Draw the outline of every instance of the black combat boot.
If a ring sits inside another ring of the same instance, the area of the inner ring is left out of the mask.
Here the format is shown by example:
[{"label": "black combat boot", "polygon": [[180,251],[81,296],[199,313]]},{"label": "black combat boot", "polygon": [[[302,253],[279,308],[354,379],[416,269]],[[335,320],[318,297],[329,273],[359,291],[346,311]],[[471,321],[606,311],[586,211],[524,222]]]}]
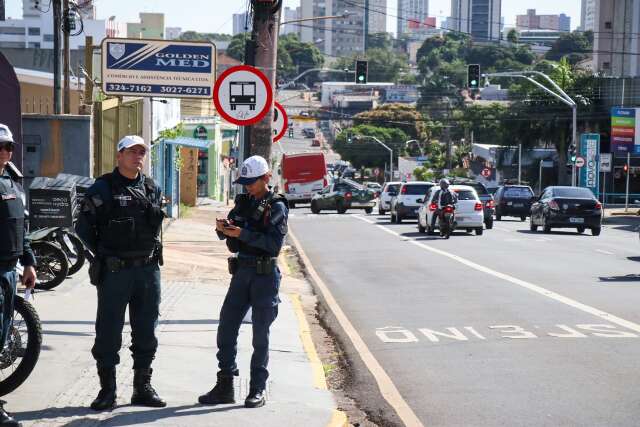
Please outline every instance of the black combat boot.
[{"label": "black combat boot", "polygon": [[151,378],[153,370],[150,368],[145,369],[138,369],[134,370],[133,393],[131,400],[131,405],[136,405],[152,407],[166,407],[166,402],[161,399],[151,385]]},{"label": "black combat boot", "polygon": [[5,411],[4,407],[5,401],[0,400],[0,426],[5,427],[21,427],[22,425],[10,415]]},{"label": "black combat boot", "polygon": [[233,383],[234,377],[218,372],[217,377],[217,382],[214,388],[206,394],[200,396],[198,400],[200,404],[210,405],[235,403],[234,385]]},{"label": "black combat boot", "polygon": [[98,373],[100,381],[101,389],[98,394],[98,395],[91,405],[91,409],[98,411],[101,411],[111,409],[115,406],[116,398],[116,370],[114,366],[113,368],[99,368]]},{"label": "black combat boot", "polygon": [[266,402],[265,394],[264,390],[255,388],[251,388],[249,393],[245,400],[245,408],[256,408],[264,406]]}]

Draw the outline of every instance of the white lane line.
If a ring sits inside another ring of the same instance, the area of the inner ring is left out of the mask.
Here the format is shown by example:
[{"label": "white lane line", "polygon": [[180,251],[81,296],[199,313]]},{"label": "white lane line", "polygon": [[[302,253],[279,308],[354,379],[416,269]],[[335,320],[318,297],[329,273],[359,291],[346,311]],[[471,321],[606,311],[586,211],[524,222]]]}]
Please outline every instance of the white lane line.
[{"label": "white lane line", "polygon": [[[299,241],[290,228],[288,235],[291,239],[302,261],[317,287],[320,291],[330,309],[351,341],[354,347],[375,379],[382,396],[395,411],[405,426],[418,427],[425,427],[402,396],[389,376],[377,360],[346,315],[343,311],[328,287],[320,277],[313,265],[304,251]],[[362,217],[357,216],[355,217],[369,223],[373,224],[376,223]]]},{"label": "white lane line", "polygon": [[596,249],[595,251],[606,255],[614,255],[614,253],[612,252],[600,249]]},{"label": "white lane line", "polygon": [[493,228],[493,229],[504,232],[512,232],[512,230],[506,228],[498,227],[494,225]]},{"label": "white lane line", "polygon": [[[582,303],[549,290],[541,286],[525,281],[504,273],[502,273],[459,256],[427,245],[412,238],[410,243],[431,252],[453,260],[473,269],[519,286],[579,310],[636,332],[640,332],[640,324],[632,322],[591,306]],[[384,231],[397,237],[404,237],[398,233],[385,227],[380,225],[375,225]]]}]

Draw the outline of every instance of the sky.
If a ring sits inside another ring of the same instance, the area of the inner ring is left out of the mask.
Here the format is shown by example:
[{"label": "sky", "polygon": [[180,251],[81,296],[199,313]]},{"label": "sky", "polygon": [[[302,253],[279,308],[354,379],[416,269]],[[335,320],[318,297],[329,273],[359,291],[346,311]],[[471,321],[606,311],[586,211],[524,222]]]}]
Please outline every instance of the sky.
[{"label": "sky", "polygon": [[[106,19],[112,16],[116,16],[116,20],[122,22],[138,22],[138,12],[165,12],[165,25],[169,27],[180,27],[184,30],[193,30],[203,32],[211,32],[232,33],[232,14],[245,11],[248,0],[94,0],[99,18]],[[571,26],[573,30],[580,25],[580,16],[581,0],[502,0],[502,15],[505,19],[505,26],[515,26],[516,14],[526,14],[526,9],[533,8],[540,14],[557,14],[564,13],[571,17]],[[450,0],[430,0],[429,7],[431,16],[438,18],[438,23],[450,13]],[[22,13],[22,0],[7,0],[7,17],[20,18]],[[391,15],[397,15],[397,0],[387,0],[387,13]],[[389,15],[387,23],[387,31],[395,33],[396,27],[396,19]],[[284,0],[284,6],[295,7],[300,4],[300,0]],[[45,6],[49,0],[40,0]]]}]

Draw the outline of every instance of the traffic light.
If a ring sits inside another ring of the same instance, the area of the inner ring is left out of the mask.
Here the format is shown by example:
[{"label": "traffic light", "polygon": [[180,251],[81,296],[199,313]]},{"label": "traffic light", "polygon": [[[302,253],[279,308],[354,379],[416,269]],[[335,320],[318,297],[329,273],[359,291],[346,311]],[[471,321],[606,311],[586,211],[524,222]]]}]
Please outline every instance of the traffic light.
[{"label": "traffic light", "polygon": [[368,62],[364,60],[356,60],[355,67],[355,84],[366,84],[368,79]]},{"label": "traffic light", "polygon": [[577,156],[577,152],[576,147],[574,144],[571,144],[568,149],[568,157],[569,161],[573,164],[575,164]]},{"label": "traffic light", "polygon": [[479,89],[480,81],[480,64],[469,64],[468,67],[468,85],[467,85],[469,89]]},{"label": "traffic light", "polygon": [[623,171],[626,175],[627,174],[629,170],[629,166],[626,162],[623,166]]},{"label": "traffic light", "polygon": [[351,132],[348,132],[347,135],[347,143],[351,144],[353,141],[352,135]]}]

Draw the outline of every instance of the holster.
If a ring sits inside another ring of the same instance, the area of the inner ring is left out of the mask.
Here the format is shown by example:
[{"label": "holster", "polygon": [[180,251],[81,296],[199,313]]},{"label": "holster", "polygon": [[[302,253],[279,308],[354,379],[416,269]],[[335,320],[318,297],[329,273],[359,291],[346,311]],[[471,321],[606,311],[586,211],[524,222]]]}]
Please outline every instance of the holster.
[{"label": "holster", "polygon": [[96,257],[90,263],[89,269],[88,274],[89,272],[90,283],[95,286],[99,286],[101,283],[103,272],[103,259]]},{"label": "holster", "polygon": [[239,266],[239,262],[237,257],[228,257],[228,269],[230,274],[233,275],[238,271]]},{"label": "holster", "polygon": [[276,262],[274,258],[266,258],[260,257],[256,259],[256,275],[269,275],[272,273]]}]

